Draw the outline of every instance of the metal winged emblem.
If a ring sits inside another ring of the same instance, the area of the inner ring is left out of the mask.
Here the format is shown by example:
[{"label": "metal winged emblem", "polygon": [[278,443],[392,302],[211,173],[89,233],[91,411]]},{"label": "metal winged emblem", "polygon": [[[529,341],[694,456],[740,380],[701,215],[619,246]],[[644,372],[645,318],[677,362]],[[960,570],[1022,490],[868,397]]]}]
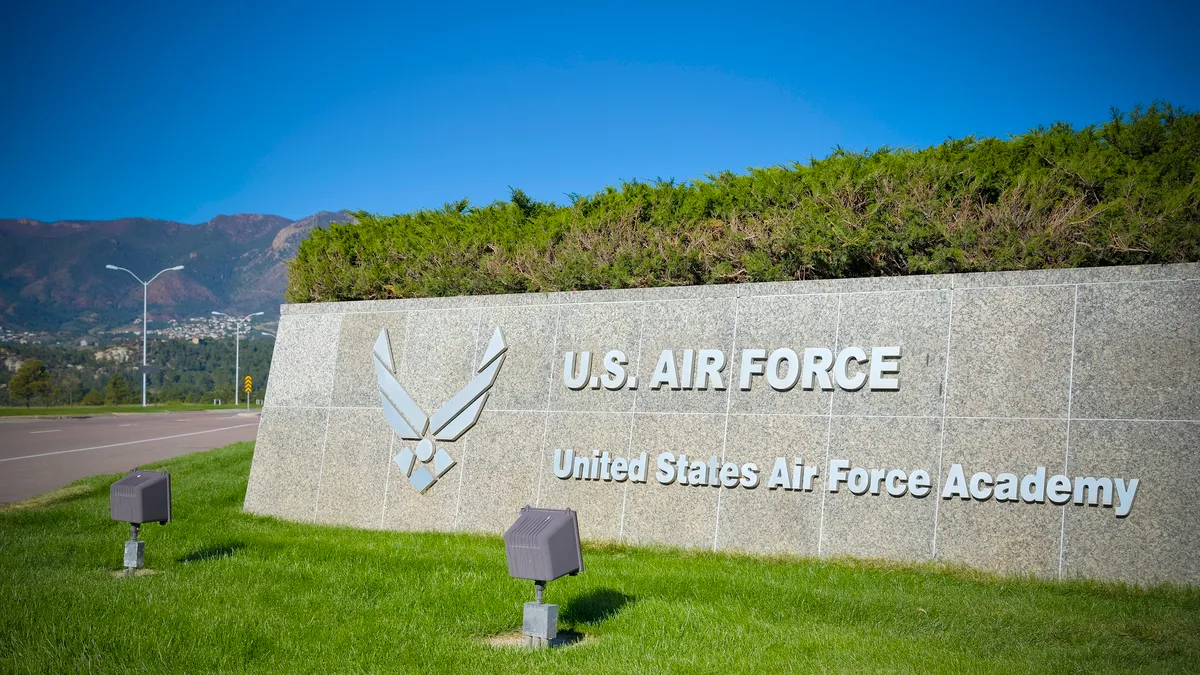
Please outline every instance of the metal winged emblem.
[{"label": "metal winged emblem", "polygon": [[[477,423],[503,362],[507,348],[498,326],[494,331],[475,374],[468,383],[431,416],[427,416],[398,381],[387,329],[382,329],[373,349],[373,360],[381,397],[382,408],[388,424],[401,439],[418,442],[414,448],[404,447],[393,459],[420,493],[425,492],[456,463],[442,446],[434,450],[434,441],[454,442]],[[432,460],[432,472],[426,464]]]}]

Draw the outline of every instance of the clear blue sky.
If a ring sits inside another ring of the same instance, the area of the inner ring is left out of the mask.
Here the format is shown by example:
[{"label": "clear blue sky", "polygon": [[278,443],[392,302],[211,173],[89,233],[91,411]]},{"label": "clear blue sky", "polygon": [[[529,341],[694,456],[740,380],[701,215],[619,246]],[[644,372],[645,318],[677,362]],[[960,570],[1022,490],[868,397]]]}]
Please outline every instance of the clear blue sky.
[{"label": "clear blue sky", "polygon": [[1124,109],[1159,98],[1200,110],[1200,3],[949,3],[909,9],[908,3],[783,5],[674,3],[657,10],[634,5],[591,9],[572,2],[522,7],[500,2],[469,6],[280,2],[17,2],[7,8],[0,60],[3,95],[0,146],[0,216],[58,220],[141,216],[200,223],[220,213],[261,212],[299,218],[319,210],[362,209],[390,214],[466,197],[479,204],[506,197],[511,184],[540,199],[564,201],[564,193],[590,193],[624,179],[695,178],[714,172],[798,161],[826,155],[832,147],[924,146],[969,134],[1003,136],[1062,119],[1078,126],[1106,120],[1111,105]]}]

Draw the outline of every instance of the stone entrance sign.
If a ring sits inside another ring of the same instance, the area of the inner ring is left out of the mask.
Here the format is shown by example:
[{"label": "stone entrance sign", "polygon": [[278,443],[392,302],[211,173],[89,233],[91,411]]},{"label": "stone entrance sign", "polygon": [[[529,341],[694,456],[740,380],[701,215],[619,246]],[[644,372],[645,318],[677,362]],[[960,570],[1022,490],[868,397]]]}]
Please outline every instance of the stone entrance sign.
[{"label": "stone entrance sign", "polygon": [[1200,585],[1200,264],[292,305],[284,305],[245,505],[249,512],[367,528],[502,533],[524,505],[576,510],[583,539],[805,556],[855,556],[954,563],[1006,574]]}]

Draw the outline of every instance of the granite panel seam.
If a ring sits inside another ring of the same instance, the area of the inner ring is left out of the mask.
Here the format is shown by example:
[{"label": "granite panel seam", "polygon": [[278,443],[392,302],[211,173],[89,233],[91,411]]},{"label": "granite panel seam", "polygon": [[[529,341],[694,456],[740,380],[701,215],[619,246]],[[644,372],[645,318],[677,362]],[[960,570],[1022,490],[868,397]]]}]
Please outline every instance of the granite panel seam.
[{"label": "granite panel seam", "polygon": [[[325,430],[322,445],[321,461],[318,476],[317,488],[314,500],[313,517],[315,522],[319,509],[321,489],[324,475],[325,460],[330,422],[330,416],[327,411],[325,418]],[[334,355],[339,354],[341,333],[339,321],[339,329],[334,339],[334,346],[332,351]],[[332,372],[332,376],[330,386],[337,381],[337,359],[335,358]]]},{"label": "granite panel seam", "polygon": [[[403,367],[404,362],[406,364],[409,333],[409,328],[411,320],[411,315],[406,314],[405,321],[400,364],[392,364],[397,368]],[[385,492],[381,507],[380,526],[382,530],[386,517],[387,503],[387,492],[385,488]],[[387,468],[387,480],[390,480],[390,474],[393,466],[393,462],[389,456]],[[394,451],[395,434],[393,431],[389,452]],[[376,406],[371,406],[371,408],[376,408]]]},{"label": "granite panel seam", "polygon": [[[946,285],[930,288],[884,289],[810,292],[806,293],[755,294],[751,291],[745,297],[764,298],[795,298],[825,296],[913,293],[964,290],[1052,288],[1088,286],[1178,283],[1195,282],[1195,278],[1137,279],[1086,281],[1038,284],[978,286],[956,288],[953,278],[960,275],[951,275]],[[486,305],[487,309],[605,305],[694,301],[705,297],[699,295],[694,297],[623,300],[561,301],[540,304],[520,303]],[[281,304],[281,314],[336,314],[341,315],[364,314],[383,314],[407,311],[412,312],[425,312],[444,311],[448,309],[469,309],[470,307],[404,308],[400,309],[378,309],[346,311],[312,312],[294,312],[282,311],[294,307],[303,307],[315,304],[327,304],[334,305],[338,303],[299,303],[294,305]],[[854,281],[838,279],[822,279],[791,282],[800,284],[836,281]],[[649,287],[645,289],[620,289],[625,290],[649,290],[653,288],[709,288],[705,284],[686,287]],[[444,297],[483,298],[495,296],[437,296]],[[393,301],[422,300],[427,298],[394,299]],[[918,275],[893,277],[902,280]],[[584,291],[565,291],[564,294]],[[1081,268],[1086,270],[1107,268]],[[735,293],[733,297],[743,297]]]},{"label": "granite panel seam", "polygon": [[[836,391],[830,395],[828,408],[824,466],[828,466],[830,457],[833,419],[833,408]],[[825,507],[828,490],[822,490],[821,497],[817,548],[818,557],[822,556],[825,516]],[[837,352],[838,342],[840,335],[842,297],[839,293],[836,313],[835,326],[835,332],[832,351]]]},{"label": "granite panel seam", "polygon": [[[638,390],[634,390],[630,419],[629,436],[626,452],[627,456],[632,456],[632,452],[635,426]],[[629,487],[629,483],[627,480],[623,488],[621,510],[619,518],[618,543],[623,542],[623,536]],[[636,371],[640,371],[645,320],[645,305],[643,305],[639,317],[638,350],[636,360]]]},{"label": "granite panel seam", "polygon": [[320,496],[323,478],[325,459],[325,455],[328,438],[328,433],[330,422],[327,410],[325,417],[325,427],[322,444],[321,460],[318,472],[317,488],[315,493],[313,511],[313,520],[316,521],[318,511],[319,513]]},{"label": "granite panel seam", "polygon": [[1008,285],[982,286],[973,286],[954,289],[964,291],[995,289],[1020,289],[1043,288],[1054,288],[1088,286],[1123,285],[1132,284],[1181,283],[1196,281],[1196,279],[1186,278],[1168,278],[1166,279],[1146,279],[1140,280],[1130,279],[1124,280],[1086,281],[1043,284]]},{"label": "granite panel seam", "polygon": [[[574,410],[512,409],[488,408],[488,412],[507,413],[527,413],[621,415],[710,415],[715,413],[692,412],[684,411],[637,412],[622,410],[611,411],[597,410]],[[1160,418],[1106,418],[1072,417],[1072,421],[1101,422],[1167,423],[1200,423],[1200,420]],[[1030,421],[1066,421],[1067,417],[995,416],[954,416],[946,415],[945,420],[1007,420]],[[833,413],[833,418],[942,419],[941,415],[886,415],[847,413]],[[802,417],[825,418],[828,414],[762,412],[732,412],[728,413],[734,417],[778,417],[785,418]],[[263,408],[295,410],[374,410],[378,406],[290,406],[270,405]]]},{"label": "granite panel seam", "polygon": [[[1200,420],[1180,419],[1136,418],[1095,418],[1074,417],[1070,418],[1075,421],[1098,422],[1121,422],[1144,423],[1200,423]],[[1010,418],[1014,420],[1019,418]]]},{"label": "granite panel seam", "polygon": [[390,436],[387,466],[385,476],[385,482],[382,501],[379,527],[383,530],[386,512],[387,499],[390,481],[391,468],[393,463],[390,457],[394,457],[395,434],[393,431]]},{"label": "granite panel seam", "polygon": [[[940,433],[937,469],[938,473],[937,482],[939,486],[943,479],[942,470],[944,452],[948,397],[948,390],[950,367],[951,346],[953,331],[953,304],[954,294],[952,289],[948,296],[946,355],[942,385],[942,406],[940,424]],[[931,543],[931,558],[936,559],[937,549],[937,535],[940,512],[940,498],[935,503]]]},{"label": "granite panel seam", "polygon": [[[549,382],[547,386],[546,402],[544,411],[529,411],[533,412],[544,412],[544,424],[542,445],[538,469],[538,482],[535,497],[535,506],[541,506],[540,500],[545,472],[544,465],[548,452],[548,443],[550,419],[552,413],[550,409],[553,398],[554,370],[551,366],[549,377]],[[552,349],[550,357],[552,361],[557,350],[557,343],[561,326],[562,312],[561,306],[555,309],[555,333],[552,342]]]},{"label": "granite panel seam", "polygon": [[[1073,398],[1073,374],[1076,349],[1075,350],[1078,310],[1078,294],[1079,286],[1075,285],[1074,290],[1070,360],[1068,374],[1068,387],[1066,425],[1066,434],[1064,456],[1063,472],[1065,475],[1069,467],[1070,451],[1071,418]],[[1057,579],[1062,579],[1065,542],[1065,526],[1067,511],[1067,507],[1065,503],[1062,507],[1062,513],[1060,523],[1060,534],[1058,564]]]},{"label": "granite panel seam", "polygon": [[[459,472],[459,478],[453,523],[453,531],[459,531],[459,517],[462,498],[464,477],[466,473],[466,466],[470,453],[467,443],[470,441],[466,439],[463,443],[462,456],[462,468]],[[468,365],[466,377],[469,381],[473,374],[473,370],[479,359],[479,336],[483,310],[479,309],[476,313],[474,336],[474,343],[472,349],[472,358]]]},{"label": "granite panel seam", "polygon": [[[721,459],[722,466],[726,461],[726,453],[728,445],[728,431],[733,387],[729,386],[726,391],[726,404],[724,414]],[[716,507],[712,550],[717,552],[720,523],[722,490],[718,490]],[[740,309],[740,297],[735,296],[734,303],[734,323],[730,351],[731,355],[736,353],[739,315]]]}]

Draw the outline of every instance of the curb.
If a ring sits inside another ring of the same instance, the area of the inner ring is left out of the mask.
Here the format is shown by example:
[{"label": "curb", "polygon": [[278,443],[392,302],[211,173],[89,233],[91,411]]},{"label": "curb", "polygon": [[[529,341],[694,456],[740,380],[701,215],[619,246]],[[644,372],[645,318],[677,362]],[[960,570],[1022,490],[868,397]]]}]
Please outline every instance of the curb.
[{"label": "curb", "polygon": [[116,416],[118,413],[96,413],[94,414],[62,415],[17,415],[0,417],[0,423],[9,422],[17,422],[25,420],[46,420],[69,419],[89,419],[95,417],[105,417]]}]

